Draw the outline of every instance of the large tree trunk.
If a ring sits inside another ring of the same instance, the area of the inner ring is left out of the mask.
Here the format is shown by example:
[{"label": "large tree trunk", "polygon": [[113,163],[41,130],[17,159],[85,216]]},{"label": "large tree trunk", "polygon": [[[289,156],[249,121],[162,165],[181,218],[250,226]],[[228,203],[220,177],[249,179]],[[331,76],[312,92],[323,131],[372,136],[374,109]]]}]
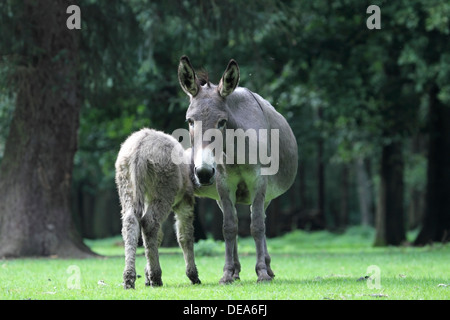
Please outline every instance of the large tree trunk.
[{"label": "large tree trunk", "polygon": [[375,246],[394,245],[400,245],[406,238],[404,223],[403,196],[404,189],[403,178],[403,159],[401,142],[394,142],[383,147],[380,172],[380,181],[378,203],[377,207],[376,228],[376,233]]},{"label": "large tree trunk", "polygon": [[81,238],[74,228],[69,204],[73,159],[77,146],[77,131],[79,123],[80,99],[78,90],[77,67],[78,31],[66,29],[68,1],[23,1],[23,12],[17,13],[22,18],[20,27],[23,44],[22,65],[17,70],[16,106],[4,155],[0,168],[0,257],[37,256],[54,255],[68,257],[86,256],[90,251],[83,243]]},{"label": "large tree trunk", "polygon": [[440,241],[444,242],[450,240],[450,139],[450,107],[443,104],[437,99],[438,89],[435,85],[430,92],[430,127],[427,178],[426,201],[425,208],[423,226],[414,244],[417,245],[424,245],[434,241]]}]

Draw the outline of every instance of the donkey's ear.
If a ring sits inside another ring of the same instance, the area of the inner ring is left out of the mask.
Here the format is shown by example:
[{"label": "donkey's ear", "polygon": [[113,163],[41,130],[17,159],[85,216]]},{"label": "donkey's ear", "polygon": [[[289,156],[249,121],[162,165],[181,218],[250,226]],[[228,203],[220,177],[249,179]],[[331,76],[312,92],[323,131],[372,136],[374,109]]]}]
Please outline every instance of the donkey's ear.
[{"label": "donkey's ear", "polygon": [[197,95],[199,88],[195,71],[190,62],[187,56],[181,56],[178,71],[178,76],[180,85],[184,92],[189,95],[193,97]]},{"label": "donkey's ear", "polygon": [[239,82],[240,76],[239,68],[237,62],[233,59],[231,59],[219,83],[218,88],[218,89],[220,96],[224,98],[233,92],[237,86]]}]

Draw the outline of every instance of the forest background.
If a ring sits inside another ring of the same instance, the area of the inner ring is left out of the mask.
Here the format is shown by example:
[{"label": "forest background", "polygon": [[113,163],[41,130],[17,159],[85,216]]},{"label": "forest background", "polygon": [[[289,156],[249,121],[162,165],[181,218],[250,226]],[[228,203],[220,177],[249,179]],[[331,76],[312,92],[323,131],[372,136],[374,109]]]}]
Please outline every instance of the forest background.
[{"label": "forest background", "polygon": [[[299,148],[299,170],[292,189],[271,203],[267,211],[266,225],[268,237],[278,236],[294,229],[343,231],[350,225],[368,225],[376,228],[375,245],[399,245],[405,243],[407,230],[417,229],[416,246],[449,239],[450,229],[450,2],[443,0],[358,1],[354,0],[328,1],[154,1],[138,0],[23,1],[6,0],[0,3],[0,243],[7,244],[0,255],[51,254],[62,243],[79,242],[79,238],[102,238],[121,234],[120,208],[114,180],[114,163],[121,143],[134,131],[147,126],[167,132],[186,127],[185,114],[189,101],[178,85],[177,70],[179,58],[187,54],[196,68],[208,70],[210,81],[217,83],[231,57],[239,63],[241,74],[240,84],[263,96],[287,119],[295,134]],[[196,206],[196,237],[222,239],[222,214],[213,200],[198,199]],[[66,7],[77,4],[81,13],[81,29],[68,30]],[[248,237],[250,218],[248,208],[239,206],[239,235]],[[380,7],[381,29],[369,29],[366,22],[372,15],[366,10],[371,4]],[[175,245],[171,216],[165,227],[165,245]]]}]

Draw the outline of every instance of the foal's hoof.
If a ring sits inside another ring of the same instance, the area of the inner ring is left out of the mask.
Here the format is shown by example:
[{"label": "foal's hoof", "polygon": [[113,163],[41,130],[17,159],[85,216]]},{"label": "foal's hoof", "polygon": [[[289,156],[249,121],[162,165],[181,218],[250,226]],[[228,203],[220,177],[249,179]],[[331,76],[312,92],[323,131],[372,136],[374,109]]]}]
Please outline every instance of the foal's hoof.
[{"label": "foal's hoof", "polygon": [[201,282],[199,278],[193,278],[195,279],[190,279],[192,284],[194,285],[198,285],[202,283]]},{"label": "foal's hoof", "polygon": [[135,285],[134,281],[126,281],[123,283],[124,289],[135,289]]},{"label": "foal's hoof", "polygon": [[134,289],[135,287],[136,273],[133,271],[125,271],[123,275],[124,281],[123,283],[124,289]]}]

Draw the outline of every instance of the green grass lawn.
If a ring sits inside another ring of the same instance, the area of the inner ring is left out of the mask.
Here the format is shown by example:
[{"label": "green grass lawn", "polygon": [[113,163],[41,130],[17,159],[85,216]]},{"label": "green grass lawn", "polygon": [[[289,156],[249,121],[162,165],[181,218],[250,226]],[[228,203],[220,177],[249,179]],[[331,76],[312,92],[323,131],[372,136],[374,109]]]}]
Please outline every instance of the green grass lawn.
[{"label": "green grass lawn", "polygon": [[[344,235],[335,235],[325,232],[310,233],[295,231],[282,237],[268,240],[268,245],[272,260],[272,268],[277,276],[271,283],[256,283],[254,243],[252,239],[239,239],[239,248],[242,267],[241,280],[229,285],[218,285],[224,262],[224,243],[207,240],[196,244],[196,261],[202,285],[192,286],[184,273],[184,262],[180,248],[161,248],[160,255],[164,286],[158,288],[144,287],[144,262],[143,249],[139,249],[136,264],[138,274],[142,275],[136,282],[136,290],[126,290],[122,289],[123,253],[120,237],[86,242],[92,249],[106,257],[77,260],[52,258],[0,260],[0,299],[184,299],[188,300],[203,299],[350,299],[367,299],[371,300],[390,299],[450,299],[450,245],[437,244],[421,248],[407,247],[372,248],[373,230],[361,228],[350,228]],[[378,282],[366,276],[376,277],[378,271]]]}]

